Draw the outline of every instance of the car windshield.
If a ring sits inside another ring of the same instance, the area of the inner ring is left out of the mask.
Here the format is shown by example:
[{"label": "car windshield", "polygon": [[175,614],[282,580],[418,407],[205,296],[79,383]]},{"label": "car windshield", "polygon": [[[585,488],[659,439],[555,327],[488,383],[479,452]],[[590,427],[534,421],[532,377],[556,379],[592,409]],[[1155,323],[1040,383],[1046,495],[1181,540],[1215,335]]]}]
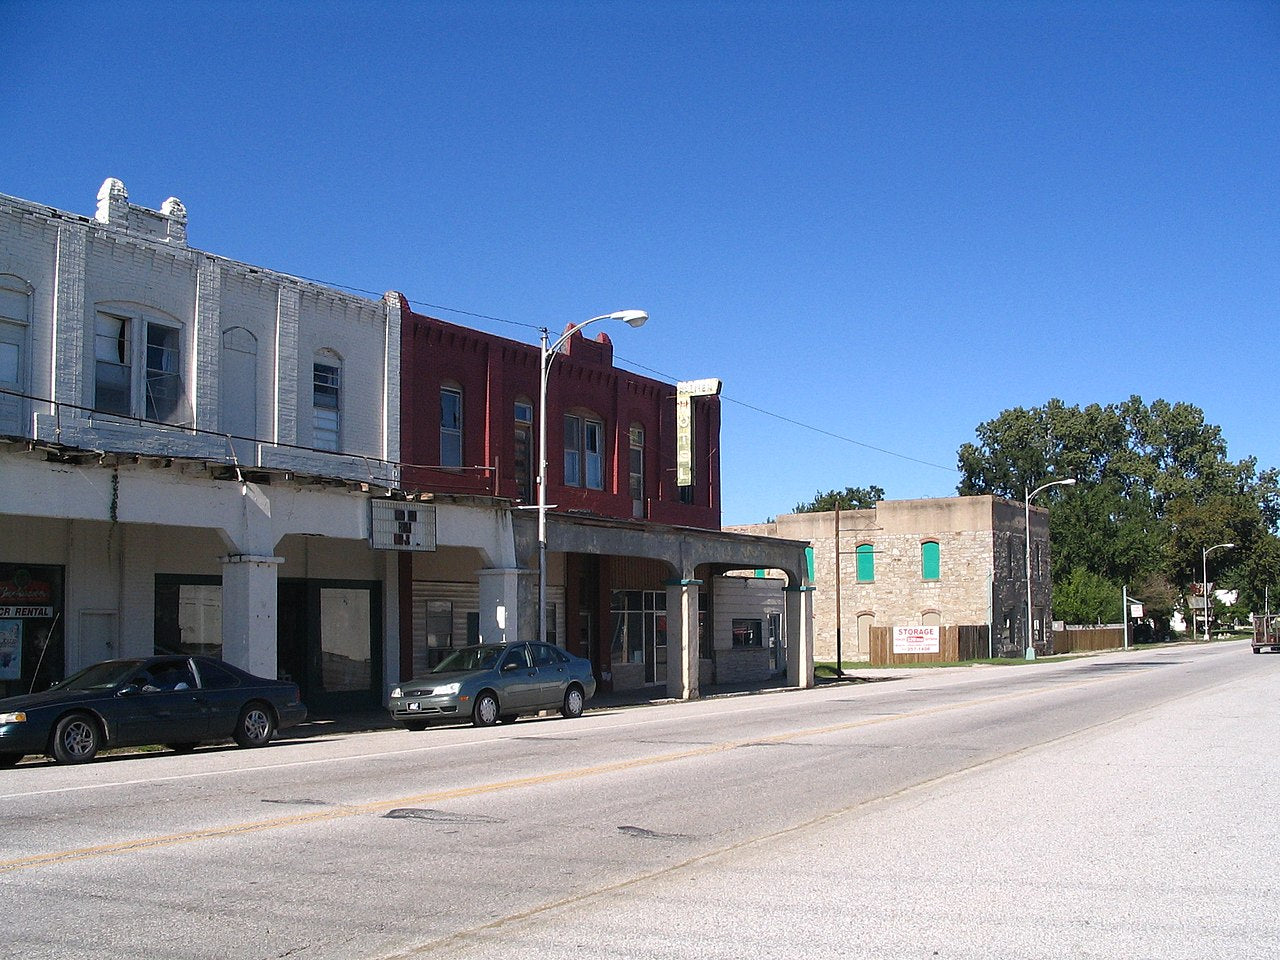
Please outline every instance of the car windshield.
[{"label": "car windshield", "polygon": [[504,648],[497,646],[475,646],[457,650],[432,669],[431,673],[446,673],[451,672],[494,669]]},{"label": "car windshield", "polygon": [[135,672],[143,661],[138,660],[104,662],[90,666],[54,685],[51,689],[82,691],[111,689]]}]

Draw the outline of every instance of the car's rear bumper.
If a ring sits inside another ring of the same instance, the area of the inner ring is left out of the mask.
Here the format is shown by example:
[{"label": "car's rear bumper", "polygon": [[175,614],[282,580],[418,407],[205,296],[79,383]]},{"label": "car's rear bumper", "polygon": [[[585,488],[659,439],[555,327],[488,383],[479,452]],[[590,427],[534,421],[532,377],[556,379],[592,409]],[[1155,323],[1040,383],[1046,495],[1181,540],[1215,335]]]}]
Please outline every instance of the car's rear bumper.
[{"label": "car's rear bumper", "polygon": [[277,710],[278,720],[278,729],[285,729],[304,722],[309,714],[305,705],[298,704],[296,705],[288,705]]}]

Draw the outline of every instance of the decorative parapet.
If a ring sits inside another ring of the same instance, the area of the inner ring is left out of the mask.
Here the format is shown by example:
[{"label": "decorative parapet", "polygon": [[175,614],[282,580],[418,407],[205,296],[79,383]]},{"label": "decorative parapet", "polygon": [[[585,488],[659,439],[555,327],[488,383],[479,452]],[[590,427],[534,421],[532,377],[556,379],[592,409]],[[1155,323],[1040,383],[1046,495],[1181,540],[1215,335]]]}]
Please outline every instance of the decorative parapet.
[{"label": "decorative parapet", "polygon": [[94,219],[101,224],[121,229],[129,234],[170,243],[176,246],[187,247],[187,211],[181,201],[174,197],[166,199],[158,212],[129,203],[127,190],[120,179],[107,178],[97,194],[98,204]]}]

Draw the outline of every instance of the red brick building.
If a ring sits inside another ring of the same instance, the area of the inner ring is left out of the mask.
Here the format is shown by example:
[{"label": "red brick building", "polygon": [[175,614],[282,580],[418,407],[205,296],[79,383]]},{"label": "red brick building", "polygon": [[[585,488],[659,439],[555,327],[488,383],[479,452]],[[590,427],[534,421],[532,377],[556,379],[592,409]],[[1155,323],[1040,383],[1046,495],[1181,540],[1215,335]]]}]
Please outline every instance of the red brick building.
[{"label": "red brick building", "polygon": [[[792,571],[791,583],[803,583],[803,546],[720,532],[719,397],[693,398],[692,485],[677,486],[676,386],[615,367],[610,335],[603,324],[568,336],[549,370],[547,432],[547,633],[550,640],[591,660],[605,689],[665,684],[672,695],[688,697],[717,675],[713,580],[726,570],[775,566]],[[437,523],[473,523],[475,550],[453,547],[402,555],[400,563],[401,675],[407,677],[437,662],[448,648],[480,640],[534,637],[537,630],[537,473],[541,352],[538,347],[417,314],[401,298],[401,486],[408,495],[439,506]],[[735,678],[789,669],[780,633],[774,650],[724,651],[720,671]],[[468,541],[455,530],[445,539],[451,544]]]},{"label": "red brick building", "polygon": [[[548,501],[560,512],[618,519],[637,519],[714,530],[720,529],[719,454],[720,407],[718,397],[698,398],[694,404],[694,486],[682,489],[676,485],[675,386],[613,366],[612,339],[598,327],[593,340],[575,331],[551,366],[548,383]],[[536,347],[413,313],[405,304],[402,316],[401,388],[403,481],[404,487],[438,493],[466,493],[505,498],[519,504],[535,504],[540,350]]]}]

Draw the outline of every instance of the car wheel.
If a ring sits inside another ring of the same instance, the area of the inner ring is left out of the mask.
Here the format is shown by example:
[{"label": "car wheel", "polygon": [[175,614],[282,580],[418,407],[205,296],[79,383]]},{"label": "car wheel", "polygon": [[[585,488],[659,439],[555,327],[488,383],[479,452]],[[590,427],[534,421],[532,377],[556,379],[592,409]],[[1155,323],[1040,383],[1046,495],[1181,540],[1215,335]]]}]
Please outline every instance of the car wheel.
[{"label": "car wheel", "polygon": [[476,698],[472,716],[473,724],[478,727],[485,726],[491,726],[498,721],[500,713],[499,705],[496,696],[491,692],[485,691]]},{"label": "car wheel", "polygon": [[21,759],[24,754],[16,753],[0,753],[0,769],[14,767]]},{"label": "car wheel", "polygon": [[176,753],[183,754],[189,753],[194,751],[198,745],[197,743],[172,743],[167,745],[169,749]]},{"label": "car wheel", "polygon": [[562,716],[571,719],[581,717],[585,702],[582,688],[572,683],[566,692],[561,709]]},{"label": "car wheel", "polygon": [[55,726],[52,742],[52,755],[56,762],[64,764],[72,764],[88,762],[95,756],[101,745],[102,737],[96,722],[88,715],[81,713],[74,713],[61,718]]},{"label": "car wheel", "polygon": [[420,732],[426,729],[428,725],[427,721],[415,720],[403,720],[402,723],[405,728],[410,731]]},{"label": "car wheel", "polygon": [[275,730],[274,717],[269,707],[261,702],[254,702],[249,704],[242,710],[234,732],[234,739],[241,747],[260,747],[268,744]]}]

